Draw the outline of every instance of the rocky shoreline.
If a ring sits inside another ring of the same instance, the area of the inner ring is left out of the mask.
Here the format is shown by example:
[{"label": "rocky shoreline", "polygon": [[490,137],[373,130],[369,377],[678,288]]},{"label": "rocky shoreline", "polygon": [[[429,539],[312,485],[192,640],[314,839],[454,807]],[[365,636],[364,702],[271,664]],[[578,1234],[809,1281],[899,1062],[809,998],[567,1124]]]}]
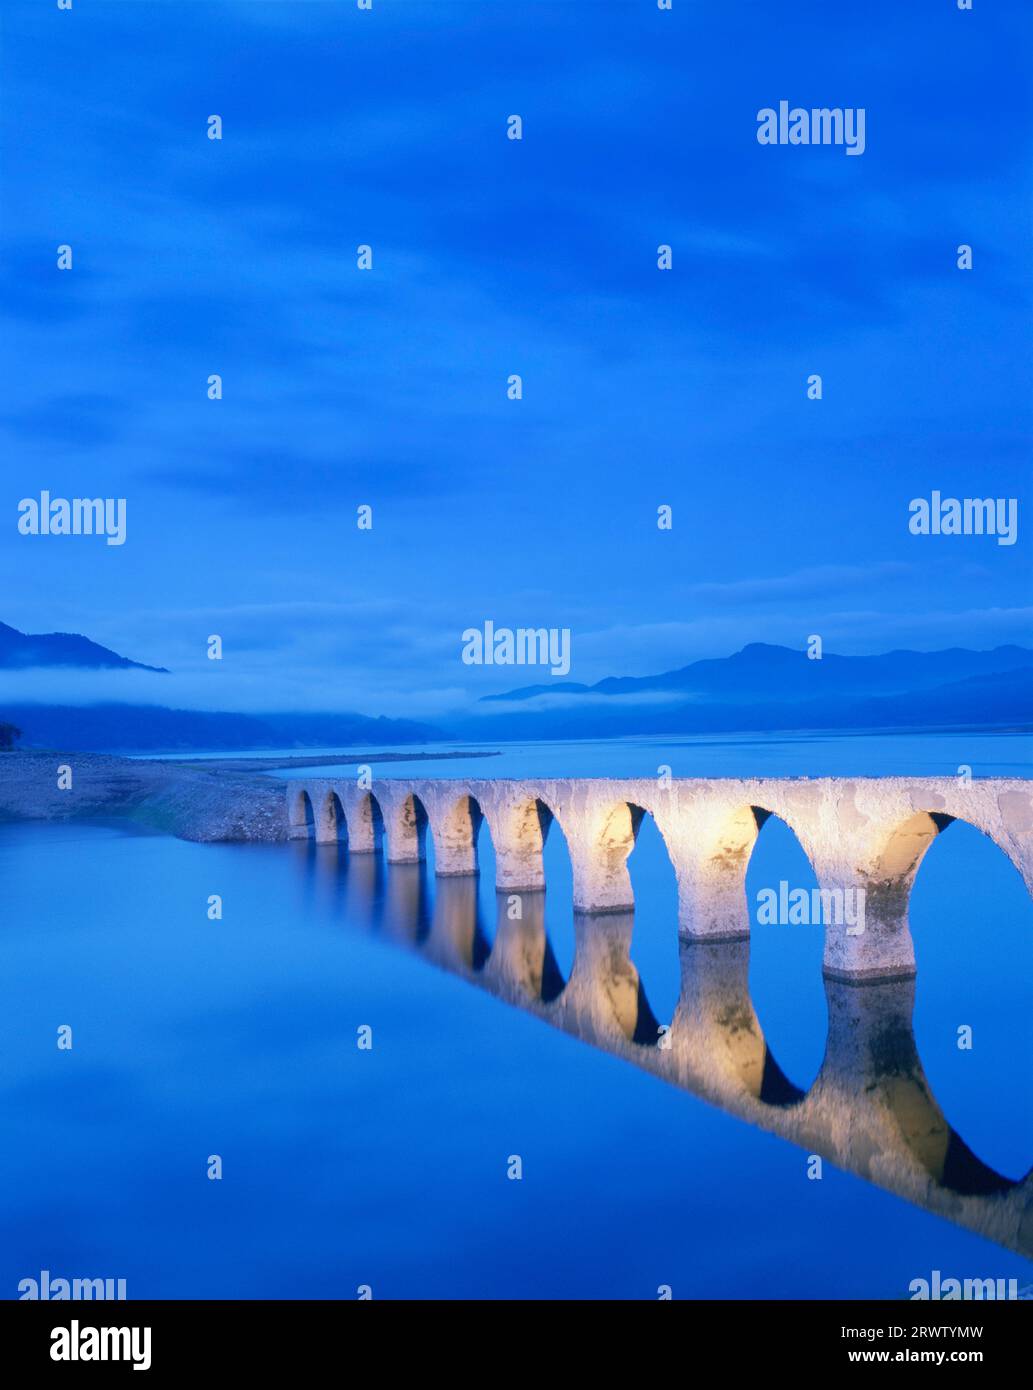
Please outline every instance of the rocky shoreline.
[{"label": "rocky shoreline", "polygon": [[345,758],[328,758],[319,754],[281,758],[219,759],[191,761],[139,760],[112,755],[51,750],[17,750],[0,753],[0,822],[41,820],[48,821],[125,819],[143,828],[198,842],[235,841],[279,842],[288,839],[285,781],[264,774],[297,765],[355,766],[396,761],[433,760],[472,754],[371,753]]}]

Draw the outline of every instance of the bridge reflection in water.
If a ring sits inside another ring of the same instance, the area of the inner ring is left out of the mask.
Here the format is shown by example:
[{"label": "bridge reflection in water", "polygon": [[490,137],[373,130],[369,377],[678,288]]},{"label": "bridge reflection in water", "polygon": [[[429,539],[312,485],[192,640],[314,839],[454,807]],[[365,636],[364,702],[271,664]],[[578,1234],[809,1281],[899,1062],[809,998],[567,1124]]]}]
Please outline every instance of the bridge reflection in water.
[{"label": "bridge reflection in water", "polygon": [[350,928],[372,932],[554,1026],[884,1189],[1020,1254],[1033,1257],[1033,1172],[1017,1182],[984,1165],[946,1121],[924,1074],[913,1032],[914,978],[901,978],[851,983],[827,976],[828,1035],[821,1069],[806,1094],[786,1079],[765,1041],[749,991],[749,940],[679,940],[681,991],[670,1025],[655,1019],[630,954],[634,913],[574,914],[575,954],[569,978],[563,979],[546,932],[545,891],[499,892],[493,943],[481,913],[477,875],[436,878],[432,893],[425,864],[386,864],[381,855],[349,855],[343,845],[297,842],[292,846],[309,884]]}]

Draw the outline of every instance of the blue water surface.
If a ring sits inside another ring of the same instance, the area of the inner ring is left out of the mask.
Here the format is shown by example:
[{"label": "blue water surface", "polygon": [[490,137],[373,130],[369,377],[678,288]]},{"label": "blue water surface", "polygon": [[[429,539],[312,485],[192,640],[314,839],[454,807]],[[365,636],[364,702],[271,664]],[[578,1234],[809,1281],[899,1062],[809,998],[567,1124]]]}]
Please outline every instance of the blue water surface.
[{"label": "blue water surface", "polygon": [[[388,941],[392,869],[367,865],[361,885],[345,859],[309,845],[197,845],[117,826],[73,824],[0,826],[4,913],[0,929],[2,1169],[0,1173],[0,1292],[14,1298],[24,1277],[125,1277],[130,1297],[355,1298],[364,1284],[378,1297],[654,1298],[664,1284],[678,1297],[905,1297],[910,1280],[932,1273],[1033,1280],[1029,1261],[825,1163],[822,1181],[807,1180],[807,1154],[493,998]],[[946,1117],[982,1161],[1017,1179],[1033,1161],[1030,1091],[1033,906],[1006,856],[970,827],[955,823],[932,845],[911,902],[918,963],[915,1033],[927,1076]],[[822,1062],[826,1022],[819,928],[754,925],[749,986],[770,1047],[789,1080],[806,1090]],[[670,1019],[679,991],[675,880],[659,834],[647,817],[629,864],[638,904],[631,952],[658,1020]],[[570,868],[557,826],[546,844],[547,926],[562,973],[574,959]],[[772,817],[761,830],[746,886],[812,880],[792,831]],[[480,915],[490,949],[496,915],[490,837],[481,827]],[[355,893],[375,894],[378,910],[357,914]],[[973,1048],[957,1048],[958,1026],[973,1028]],[[72,1050],[57,1048],[59,1026],[72,1027]],[[223,898],[223,920],[208,920],[212,894]],[[210,1155],[222,1158],[222,1180],[207,1178]],[[425,876],[429,922],[434,895],[433,863]],[[522,1180],[507,1178],[511,1155],[522,1159]],[[357,1046],[361,1026],[372,1028],[372,1050]]]}]

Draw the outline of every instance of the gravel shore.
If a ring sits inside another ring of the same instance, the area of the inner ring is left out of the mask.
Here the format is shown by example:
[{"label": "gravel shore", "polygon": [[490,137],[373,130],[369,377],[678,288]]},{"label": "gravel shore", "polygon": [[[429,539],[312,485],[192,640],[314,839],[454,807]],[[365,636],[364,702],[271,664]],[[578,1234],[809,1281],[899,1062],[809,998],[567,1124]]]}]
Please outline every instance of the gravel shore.
[{"label": "gravel shore", "polygon": [[[287,836],[285,781],[264,775],[267,771],[299,765],[342,766],[453,756],[418,754],[367,754],[346,758],[330,758],[315,754],[283,758],[217,759],[192,762],[131,759],[112,755],[41,750],[18,750],[0,753],[0,821],[126,818],[141,826],[192,841],[285,841]],[[71,769],[71,787],[59,787],[63,768]]]}]

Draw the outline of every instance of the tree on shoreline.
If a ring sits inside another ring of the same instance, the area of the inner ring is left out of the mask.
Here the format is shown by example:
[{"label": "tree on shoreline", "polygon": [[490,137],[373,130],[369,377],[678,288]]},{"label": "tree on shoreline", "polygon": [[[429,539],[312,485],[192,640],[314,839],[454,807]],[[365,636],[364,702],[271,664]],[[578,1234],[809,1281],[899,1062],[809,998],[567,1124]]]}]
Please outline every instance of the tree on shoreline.
[{"label": "tree on shoreline", "polygon": [[12,724],[0,721],[0,751],[7,751],[12,749],[16,740],[21,737],[21,730]]}]

